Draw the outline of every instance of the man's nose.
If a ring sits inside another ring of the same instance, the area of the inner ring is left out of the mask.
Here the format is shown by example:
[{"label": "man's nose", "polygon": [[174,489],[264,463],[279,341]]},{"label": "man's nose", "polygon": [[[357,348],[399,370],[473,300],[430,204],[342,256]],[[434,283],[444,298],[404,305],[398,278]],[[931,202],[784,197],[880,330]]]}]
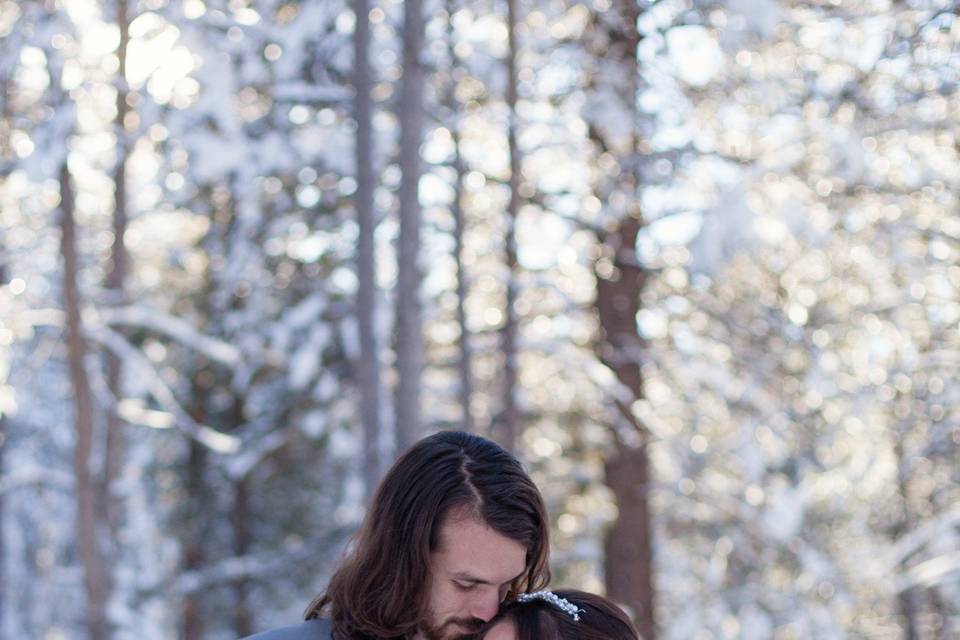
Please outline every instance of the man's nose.
[{"label": "man's nose", "polygon": [[498,593],[494,592],[490,594],[486,594],[475,601],[470,612],[472,616],[485,622],[487,622],[497,615],[499,608],[500,601]]}]

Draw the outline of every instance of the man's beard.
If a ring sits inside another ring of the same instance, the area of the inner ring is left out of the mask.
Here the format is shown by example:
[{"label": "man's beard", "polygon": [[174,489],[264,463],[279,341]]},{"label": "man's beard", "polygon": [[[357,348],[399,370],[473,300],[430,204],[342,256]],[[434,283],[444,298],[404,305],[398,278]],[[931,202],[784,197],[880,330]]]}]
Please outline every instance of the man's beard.
[{"label": "man's beard", "polygon": [[475,638],[484,625],[482,620],[474,618],[456,618],[446,620],[439,627],[435,627],[424,624],[419,630],[421,637],[425,640],[467,640]]}]

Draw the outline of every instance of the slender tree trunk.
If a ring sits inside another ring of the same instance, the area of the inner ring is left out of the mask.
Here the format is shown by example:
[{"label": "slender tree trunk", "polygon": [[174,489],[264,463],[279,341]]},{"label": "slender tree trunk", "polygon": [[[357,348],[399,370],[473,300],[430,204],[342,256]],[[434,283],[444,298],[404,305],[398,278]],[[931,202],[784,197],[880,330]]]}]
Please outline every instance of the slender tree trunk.
[{"label": "slender tree trunk", "polygon": [[459,353],[458,366],[459,382],[458,398],[462,413],[461,429],[470,433],[476,430],[471,407],[473,392],[472,355],[471,336],[466,313],[466,301],[469,289],[467,272],[463,259],[465,219],[461,201],[463,190],[463,182],[465,173],[459,150],[459,134],[453,133],[453,142],[456,148],[456,174],[454,188],[454,202],[452,209],[454,220],[455,263],[457,271],[457,305],[456,314],[459,331],[457,344]]},{"label": "slender tree trunk", "polygon": [[[7,542],[4,533],[6,517],[6,501],[5,492],[0,492],[0,635],[6,629],[6,611],[8,604],[6,575],[7,565]],[[6,471],[6,454],[8,446],[8,419],[5,414],[0,413],[0,478],[4,478]],[[0,284],[4,281],[0,276]]]},{"label": "slender tree trunk", "polygon": [[[214,509],[210,493],[210,484],[207,480],[209,450],[191,437],[189,444],[184,491],[186,495],[182,534],[183,554],[182,564],[185,572],[199,572],[207,561],[206,532]],[[203,591],[187,594],[183,601],[180,612],[180,640],[201,640],[206,630],[206,611],[203,605]],[[197,423],[207,424],[209,417],[205,403],[210,393],[210,386],[202,384],[203,370],[195,373],[190,380],[191,416]]]},{"label": "slender tree trunk", "polygon": [[422,164],[419,149],[422,137],[423,119],[423,69],[419,60],[423,48],[424,30],[422,0],[405,0],[404,7],[403,49],[403,74],[398,105],[399,109],[400,142],[399,161],[402,174],[399,199],[398,275],[396,297],[396,345],[398,382],[396,394],[396,419],[397,445],[402,452],[418,438],[420,431],[420,411],[421,377],[423,362],[423,343],[421,321],[419,257],[421,213],[418,192]]},{"label": "slender tree trunk", "polygon": [[[8,64],[6,68],[0,68],[0,119],[4,125],[0,127],[0,178],[6,178],[14,168],[17,157],[14,151],[11,139],[13,110],[11,104],[11,92],[12,78],[16,71],[16,67]],[[0,58],[10,60],[15,56],[19,57],[21,47],[8,36],[0,41]]]},{"label": "slender tree trunk", "polygon": [[[908,532],[911,520],[910,507],[908,493],[908,473],[906,469],[907,465],[904,459],[905,454],[902,442],[903,436],[903,430],[897,430],[894,434],[894,452],[897,462],[898,471],[897,478],[897,488],[901,506],[900,517],[892,531],[894,542],[900,538]],[[908,588],[897,594],[897,609],[902,619],[902,636],[904,640],[919,640],[920,636],[919,630],[917,592],[916,588]]]},{"label": "slender tree trunk", "polygon": [[[128,220],[126,165],[130,151],[125,122],[129,108],[127,101],[126,68],[127,49],[129,41],[129,21],[127,0],[115,0],[117,4],[117,23],[120,35],[118,50],[119,65],[117,75],[117,113],[114,127],[117,138],[117,155],[113,178],[115,192],[113,222],[114,237],[111,254],[111,269],[107,277],[107,287],[113,294],[111,303],[123,303],[125,295],[124,287],[128,271],[128,255],[124,241]],[[107,412],[106,453],[104,464],[103,485],[101,491],[104,501],[99,509],[110,530],[111,551],[115,554],[121,515],[121,502],[114,497],[112,489],[119,475],[124,455],[123,423],[116,411],[116,407],[112,407]],[[108,351],[106,358],[107,383],[112,397],[118,399],[122,397],[122,371],[120,359]]]},{"label": "slender tree trunk", "polygon": [[475,427],[471,409],[471,402],[473,391],[471,338],[466,316],[466,300],[468,293],[468,280],[463,258],[465,226],[465,216],[462,202],[466,169],[461,153],[461,137],[459,117],[460,110],[456,97],[457,73],[460,68],[454,46],[455,42],[452,21],[456,8],[453,2],[447,2],[447,33],[448,53],[450,61],[450,81],[445,101],[451,120],[449,124],[454,150],[453,166],[455,173],[453,198],[451,207],[454,223],[453,236],[455,245],[454,256],[457,272],[457,307],[456,314],[459,330],[458,345],[459,355],[458,370],[460,382],[458,397],[463,416],[461,426],[464,431],[473,432]]},{"label": "slender tree trunk", "polygon": [[[248,476],[232,481],[233,493],[233,506],[230,517],[233,539],[233,553],[235,557],[243,557],[248,554],[252,541],[252,534],[250,528],[252,517],[250,505],[250,489]],[[233,628],[234,635],[242,638],[253,634],[253,623],[249,599],[250,581],[246,578],[238,578],[232,585],[234,593]],[[244,421],[244,399],[237,394],[234,399],[231,411],[231,429],[239,429]]]},{"label": "slender tree trunk", "polygon": [[[183,542],[183,571],[188,572],[195,572],[200,570],[206,562],[206,555],[203,537],[206,520],[206,508],[209,503],[205,479],[208,453],[204,446],[191,439],[189,443],[186,483],[186,490],[188,509],[185,519],[185,534]],[[195,592],[185,597],[181,610],[181,640],[199,640],[203,637],[205,626],[204,622],[205,618],[201,598],[201,592]],[[202,398],[200,394],[194,393],[193,398]],[[195,411],[194,418],[203,414]]]},{"label": "slender tree trunk", "polygon": [[463,259],[465,224],[465,219],[462,203],[463,186],[465,174],[465,167],[460,154],[460,131],[453,131],[452,136],[455,149],[454,165],[455,169],[454,198],[452,209],[454,221],[455,261],[457,272],[457,309],[456,313],[459,330],[458,343],[459,356],[458,369],[460,384],[458,397],[462,412],[462,422],[461,427],[464,431],[473,432],[475,428],[471,407],[473,391],[471,336],[466,314],[466,301],[468,293],[468,278]]},{"label": "slender tree trunk", "polygon": [[[5,69],[5,73],[0,76],[0,179],[5,178],[12,169],[15,156],[12,147],[10,137],[12,110],[10,100],[10,69]],[[6,538],[4,534],[4,524],[7,516],[5,492],[0,492],[0,636],[6,628],[6,613],[9,607],[6,573],[8,551]],[[0,478],[3,478],[6,471],[6,455],[9,445],[9,420],[0,404]],[[9,275],[7,269],[8,257],[0,238],[0,287],[7,284]],[[20,48],[3,46],[0,50],[0,56],[8,56]],[[0,380],[1,385],[6,380]]]},{"label": "slender tree trunk", "polygon": [[87,607],[87,623],[91,640],[104,640],[110,636],[106,615],[107,587],[107,574],[97,529],[97,484],[91,469],[93,447],[94,413],[92,394],[84,363],[86,348],[81,322],[81,303],[78,288],[78,264],[73,189],[67,164],[65,159],[60,169],[61,223],[61,253],[63,261],[63,291],[67,325],[67,335],[70,378],[73,391],[75,426],[74,468],[77,500],[77,544],[83,571],[83,581]]},{"label": "slender tree trunk", "polygon": [[[250,487],[248,478],[244,478],[234,483],[234,503],[231,521],[234,537],[234,553],[236,557],[243,557],[249,552],[252,539],[250,528],[252,516],[250,512]],[[248,579],[241,578],[236,581],[233,587],[235,596],[234,605],[233,628],[234,635],[242,638],[250,635],[254,632],[249,595],[250,586]]]},{"label": "slender tree trunk", "polygon": [[932,610],[939,617],[935,627],[936,637],[937,640],[949,640],[948,633],[951,633],[950,626],[951,626],[950,619],[951,614],[949,601],[945,601],[942,591],[934,589],[928,593]]},{"label": "slender tree trunk", "polygon": [[[6,516],[6,503],[5,492],[0,492],[0,634],[4,632],[6,623],[5,614],[7,605],[6,574],[6,560],[7,556],[6,539],[4,535],[4,527]],[[8,419],[4,411],[4,407],[0,404],[0,478],[5,477],[6,469],[5,461],[8,444]],[[6,258],[0,249],[0,286],[6,285],[7,279],[5,265],[2,261]],[[5,381],[0,380],[0,385]]]},{"label": "slender tree trunk", "polygon": [[[183,540],[182,568],[186,572],[200,572],[211,560],[211,551],[215,545],[208,533],[214,519],[218,517],[218,507],[209,478],[211,465],[209,449],[194,439],[190,439],[184,490],[187,497],[182,514]],[[190,415],[197,424],[210,424],[212,418],[209,403],[215,389],[215,377],[208,363],[202,358],[197,361],[191,377],[190,390]],[[201,640],[207,632],[207,621],[213,614],[214,608],[209,605],[204,590],[197,590],[186,595],[181,605],[181,640]],[[199,313],[209,333],[220,333],[220,327],[216,320],[221,318],[228,303],[216,295],[222,288],[216,269],[208,264],[204,277],[204,286],[200,300]],[[210,216],[210,227],[201,245],[208,254],[222,256],[224,251],[219,242],[228,235],[235,203],[232,198],[218,204]],[[208,201],[213,194],[207,192],[200,196]]]},{"label": "slender tree trunk", "polygon": [[902,619],[902,638],[905,640],[919,640],[920,637],[917,626],[917,615],[916,590],[913,588],[908,588],[901,592],[897,596],[897,609],[899,614]]},{"label": "slender tree trunk", "polygon": [[518,322],[515,310],[517,294],[517,272],[518,268],[516,238],[516,226],[520,202],[519,189],[521,170],[521,160],[517,140],[517,75],[516,64],[517,50],[515,29],[517,18],[516,0],[507,0],[507,31],[508,39],[506,99],[509,119],[507,132],[510,161],[509,198],[506,220],[505,243],[505,262],[507,269],[507,280],[503,327],[501,333],[501,346],[504,362],[504,379],[503,438],[505,446],[512,451],[516,450],[520,429],[520,421],[516,395],[518,363],[517,346]]},{"label": "slender tree trunk", "polygon": [[355,196],[358,224],[358,237],[356,258],[358,279],[357,318],[360,343],[360,360],[358,364],[364,439],[364,464],[366,493],[369,498],[378,484],[383,470],[381,403],[382,399],[380,355],[376,325],[375,237],[376,219],[374,208],[374,192],[376,187],[373,164],[371,78],[369,59],[369,0],[353,0],[356,24],[354,38],[355,55],[354,68],[356,135],[356,163],[357,189]]}]

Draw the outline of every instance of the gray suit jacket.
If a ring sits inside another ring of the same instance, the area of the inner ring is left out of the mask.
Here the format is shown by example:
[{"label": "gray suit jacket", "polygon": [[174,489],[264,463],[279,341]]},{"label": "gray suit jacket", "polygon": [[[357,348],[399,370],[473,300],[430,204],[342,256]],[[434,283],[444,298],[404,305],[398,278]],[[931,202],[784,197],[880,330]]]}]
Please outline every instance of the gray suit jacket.
[{"label": "gray suit jacket", "polygon": [[263,632],[247,638],[244,640],[332,640],[332,635],[331,624],[329,620],[323,620],[313,619],[297,625]]}]

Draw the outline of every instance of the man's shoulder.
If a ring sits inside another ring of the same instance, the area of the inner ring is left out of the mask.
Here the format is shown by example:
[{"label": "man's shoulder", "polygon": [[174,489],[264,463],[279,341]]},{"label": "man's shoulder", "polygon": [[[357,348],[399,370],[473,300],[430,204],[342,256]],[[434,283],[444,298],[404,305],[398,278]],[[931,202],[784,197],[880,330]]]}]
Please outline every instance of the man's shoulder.
[{"label": "man's shoulder", "polygon": [[330,640],[332,637],[330,620],[313,619],[305,622],[298,625],[266,631],[249,637],[243,640]]}]

